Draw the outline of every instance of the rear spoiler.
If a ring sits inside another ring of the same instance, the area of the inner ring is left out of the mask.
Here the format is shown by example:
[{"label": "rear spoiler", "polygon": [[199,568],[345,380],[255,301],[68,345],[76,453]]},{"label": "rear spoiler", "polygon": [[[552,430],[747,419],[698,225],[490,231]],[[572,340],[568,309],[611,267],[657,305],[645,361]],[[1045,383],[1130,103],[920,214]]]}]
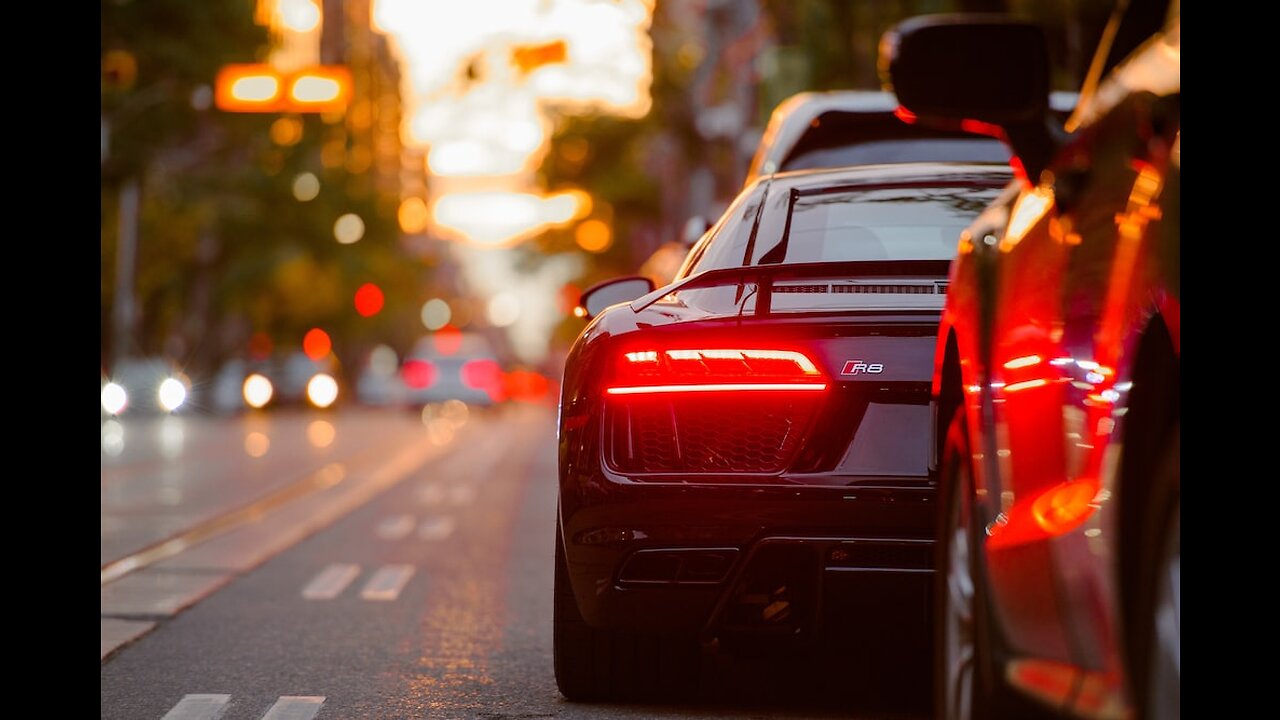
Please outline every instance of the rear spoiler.
[{"label": "rear spoiler", "polygon": [[642,311],[666,296],[689,289],[755,282],[757,287],[756,315],[768,315],[771,311],[771,301],[774,282],[780,279],[886,277],[947,278],[950,267],[950,260],[877,260],[871,261],[818,262],[806,263],[757,265],[708,270],[655,290],[631,302],[630,307],[635,313]]}]

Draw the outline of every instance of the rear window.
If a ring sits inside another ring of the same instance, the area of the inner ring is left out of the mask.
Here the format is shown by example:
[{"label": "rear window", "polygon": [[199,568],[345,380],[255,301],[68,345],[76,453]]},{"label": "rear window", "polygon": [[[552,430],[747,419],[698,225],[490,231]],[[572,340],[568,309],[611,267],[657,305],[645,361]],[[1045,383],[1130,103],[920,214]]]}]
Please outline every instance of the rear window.
[{"label": "rear window", "polygon": [[789,233],[773,243],[758,243],[751,264],[857,261],[872,260],[949,260],[956,255],[959,235],[999,192],[999,188],[966,186],[907,187],[833,192],[799,196],[792,207]]}]

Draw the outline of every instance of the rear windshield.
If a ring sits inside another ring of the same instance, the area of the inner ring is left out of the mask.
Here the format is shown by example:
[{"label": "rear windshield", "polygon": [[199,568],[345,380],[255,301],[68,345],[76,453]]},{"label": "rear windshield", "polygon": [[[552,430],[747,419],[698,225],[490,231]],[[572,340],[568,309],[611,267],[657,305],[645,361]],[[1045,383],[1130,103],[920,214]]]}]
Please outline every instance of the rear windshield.
[{"label": "rear windshield", "polygon": [[867,190],[832,192],[798,197],[792,209],[789,232],[775,242],[757,243],[751,264],[855,261],[870,260],[949,260],[956,255],[959,235],[998,193],[1000,188],[964,186],[882,188]]}]

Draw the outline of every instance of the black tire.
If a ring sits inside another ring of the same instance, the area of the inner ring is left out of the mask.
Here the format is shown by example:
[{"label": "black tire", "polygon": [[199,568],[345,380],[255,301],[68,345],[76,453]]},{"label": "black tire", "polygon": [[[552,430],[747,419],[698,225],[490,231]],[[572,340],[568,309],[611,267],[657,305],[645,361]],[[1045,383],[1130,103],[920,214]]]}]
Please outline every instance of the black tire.
[{"label": "black tire", "polygon": [[[946,430],[940,468],[937,548],[934,596],[934,679],[935,719],[940,720],[996,720],[1032,717],[1040,714],[1039,709],[1014,695],[997,670],[1000,643],[988,605],[983,555],[976,551],[984,535],[985,521],[975,510],[971,451],[962,409],[957,409]],[[968,603],[968,623],[962,621],[959,606]],[[960,661],[967,644],[970,660],[967,667]]]},{"label": "black tire", "polygon": [[681,635],[632,632],[592,628],[582,617],[570,585],[563,543],[557,522],[554,586],[553,647],[554,667],[557,685],[562,695],[574,702],[628,700],[643,701],[688,699],[697,693],[700,653],[694,638]]},{"label": "black tire", "polygon": [[1180,599],[1179,586],[1180,564],[1180,428],[1175,426],[1168,441],[1167,450],[1155,470],[1156,478],[1148,502],[1148,519],[1140,535],[1142,561],[1138,566],[1137,594],[1134,600],[1134,621],[1128,632],[1130,670],[1138,720],[1177,720],[1180,716]]}]

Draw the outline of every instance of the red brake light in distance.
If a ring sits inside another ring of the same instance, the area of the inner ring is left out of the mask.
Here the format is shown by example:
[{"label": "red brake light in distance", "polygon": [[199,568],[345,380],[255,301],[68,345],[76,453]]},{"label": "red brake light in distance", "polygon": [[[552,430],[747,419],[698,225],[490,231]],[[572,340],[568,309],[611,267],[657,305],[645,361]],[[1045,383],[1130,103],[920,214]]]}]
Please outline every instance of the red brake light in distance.
[{"label": "red brake light in distance", "polygon": [[652,393],[746,391],[821,391],[827,388],[825,377],[808,356],[801,352],[791,350],[711,348],[703,349],[643,350],[624,353],[619,359],[617,370],[617,382],[605,390],[608,395],[628,395]]},{"label": "red brake light in distance", "polygon": [[485,359],[473,359],[466,362],[460,367],[460,375],[463,383],[469,388],[485,390],[497,386],[501,379],[501,370],[497,362]]},{"label": "red brake light in distance", "polygon": [[428,361],[415,359],[406,361],[402,369],[402,376],[405,383],[410,387],[416,389],[424,389],[429,387],[434,383],[436,376],[436,370],[433,363]]}]

